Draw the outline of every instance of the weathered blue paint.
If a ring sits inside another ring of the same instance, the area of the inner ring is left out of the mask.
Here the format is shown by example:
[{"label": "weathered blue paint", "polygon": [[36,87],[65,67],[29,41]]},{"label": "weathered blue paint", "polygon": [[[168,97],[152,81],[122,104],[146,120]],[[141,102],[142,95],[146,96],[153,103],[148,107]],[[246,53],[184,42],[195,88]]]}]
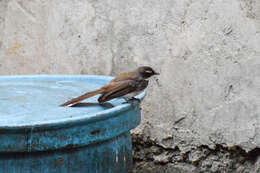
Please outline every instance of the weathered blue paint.
[{"label": "weathered blue paint", "polygon": [[[123,99],[116,99],[109,101],[114,107],[108,107],[97,105],[77,107],[59,107],[58,105],[71,98],[89,91],[94,90],[107,83],[113,78],[113,77],[73,75],[69,76],[59,75],[29,75],[25,76],[1,76],[0,79],[0,166],[0,172],[10,172],[15,173],[26,172],[39,172],[72,173],[76,172],[119,173],[124,172],[131,167],[132,160],[130,130],[136,127],[140,122],[140,109],[137,101],[132,104],[125,104]],[[93,97],[82,102],[88,102],[97,103],[97,97]],[[143,99],[145,92],[136,97]]]}]

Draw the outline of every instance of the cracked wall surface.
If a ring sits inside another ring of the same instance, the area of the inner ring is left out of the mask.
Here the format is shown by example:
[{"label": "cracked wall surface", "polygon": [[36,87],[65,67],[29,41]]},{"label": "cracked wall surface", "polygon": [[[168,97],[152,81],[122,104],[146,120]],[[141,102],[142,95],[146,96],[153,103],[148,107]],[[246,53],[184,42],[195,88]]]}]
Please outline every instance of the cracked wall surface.
[{"label": "cracked wall surface", "polygon": [[[223,171],[224,167],[228,167],[227,171],[233,168],[238,172],[242,169],[254,171],[259,169],[257,156],[252,160],[251,155],[246,155],[246,161],[239,166],[234,166],[237,158],[232,156],[243,156],[243,152],[248,153],[256,152],[260,145],[260,28],[260,1],[254,0],[140,0],[127,1],[117,0],[75,0],[71,1],[65,0],[54,1],[44,0],[0,0],[0,75],[15,74],[93,74],[114,75],[124,71],[131,70],[140,65],[151,65],[162,74],[159,76],[160,86],[153,79],[148,89],[148,94],[142,106],[142,124],[132,132],[134,139],[138,139],[139,143],[135,142],[135,150],[136,170],[143,166],[144,170],[152,167],[151,171],[161,170],[162,166],[169,171],[174,170],[176,166],[195,171],[210,171],[208,164],[216,164],[221,166],[212,166],[213,172]],[[140,147],[144,147],[145,154],[140,154]],[[234,147],[239,148],[239,152],[232,153]],[[157,146],[161,146],[159,154],[155,151]],[[149,139],[149,144],[142,145]],[[225,166],[224,162],[233,165]],[[202,158],[197,161],[197,157]]]}]

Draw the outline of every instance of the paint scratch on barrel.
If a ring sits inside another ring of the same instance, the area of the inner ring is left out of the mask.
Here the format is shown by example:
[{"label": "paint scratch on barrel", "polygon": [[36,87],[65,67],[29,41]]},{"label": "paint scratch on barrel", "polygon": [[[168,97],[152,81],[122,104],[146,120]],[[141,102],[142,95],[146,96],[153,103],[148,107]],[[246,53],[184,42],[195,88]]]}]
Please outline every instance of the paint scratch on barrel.
[{"label": "paint scratch on barrel", "polygon": [[118,163],[118,151],[116,151],[116,163]]}]

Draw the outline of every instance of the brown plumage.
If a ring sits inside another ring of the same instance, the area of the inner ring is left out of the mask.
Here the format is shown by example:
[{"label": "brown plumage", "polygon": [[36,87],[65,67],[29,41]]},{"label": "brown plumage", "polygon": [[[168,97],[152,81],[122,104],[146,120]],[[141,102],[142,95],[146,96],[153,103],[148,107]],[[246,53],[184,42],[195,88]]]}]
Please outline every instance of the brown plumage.
[{"label": "brown plumage", "polygon": [[148,85],[148,80],[144,80],[154,75],[158,75],[160,73],[156,73],[151,67],[145,66],[144,66],[137,68],[135,71],[126,73],[122,73],[118,75],[106,85],[97,90],[89,92],[73,99],[66,102],[60,105],[61,106],[69,106],[79,102],[83,100],[94,96],[98,94],[102,94],[101,95],[98,99],[98,103],[103,103],[112,99],[123,96],[129,98],[133,97],[145,89]]}]

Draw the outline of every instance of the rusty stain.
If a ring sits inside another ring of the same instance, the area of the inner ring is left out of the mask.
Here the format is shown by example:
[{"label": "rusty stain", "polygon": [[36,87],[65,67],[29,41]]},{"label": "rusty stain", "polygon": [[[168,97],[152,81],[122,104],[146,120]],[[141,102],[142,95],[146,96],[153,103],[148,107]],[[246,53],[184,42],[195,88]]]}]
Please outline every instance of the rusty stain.
[{"label": "rusty stain", "polygon": [[7,55],[12,55],[16,53],[18,49],[19,50],[21,47],[21,45],[17,43],[16,42],[13,46],[7,49]]},{"label": "rusty stain", "polygon": [[62,163],[64,159],[61,157],[59,157],[56,163],[56,166],[60,166]]},{"label": "rusty stain", "polygon": [[101,130],[95,130],[90,132],[92,133],[90,134],[95,135],[101,132]]},{"label": "rusty stain", "polygon": [[63,149],[70,150],[70,149],[79,147],[79,145],[75,144],[69,144],[65,146],[64,145]]}]

